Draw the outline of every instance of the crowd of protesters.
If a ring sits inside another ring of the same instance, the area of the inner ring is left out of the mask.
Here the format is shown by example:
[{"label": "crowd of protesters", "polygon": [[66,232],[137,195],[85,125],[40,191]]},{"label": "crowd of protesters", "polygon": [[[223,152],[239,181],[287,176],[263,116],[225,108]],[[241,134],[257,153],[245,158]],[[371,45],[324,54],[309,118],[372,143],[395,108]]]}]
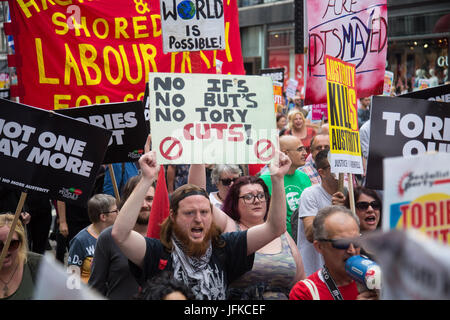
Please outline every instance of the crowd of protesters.
[{"label": "crowd of protesters", "polygon": [[[157,163],[155,153],[146,145],[146,152],[136,163],[114,164],[114,171],[120,191],[120,202],[114,196],[111,178],[107,170],[99,171],[98,182],[86,208],[47,199],[31,199],[25,206],[12,238],[0,272],[0,299],[32,299],[36,280],[36,269],[45,251],[50,249],[48,238],[57,240],[56,257],[67,268],[75,268],[86,285],[108,299],[180,299],[239,300],[334,299],[324,279],[324,274],[331,279],[344,299],[378,299],[375,292],[359,292],[354,280],[345,273],[345,260],[364,251],[356,239],[364,233],[376,230],[380,226],[381,212],[381,194],[362,185],[363,177],[345,182],[344,188],[338,189],[338,177],[331,172],[327,157],[330,147],[327,121],[311,121],[311,110],[302,106],[301,99],[296,98],[279,107],[276,119],[280,140],[277,162],[264,166],[226,164],[190,165],[171,165],[165,167],[170,205],[168,216],[162,223],[159,239],[146,237],[160,167]],[[0,244],[3,249],[12,225],[18,192],[1,187]],[[353,183],[356,215],[350,211],[348,184]],[[369,98],[361,100],[361,119],[365,121],[370,102]],[[50,231],[52,206],[57,213],[54,228]]]}]

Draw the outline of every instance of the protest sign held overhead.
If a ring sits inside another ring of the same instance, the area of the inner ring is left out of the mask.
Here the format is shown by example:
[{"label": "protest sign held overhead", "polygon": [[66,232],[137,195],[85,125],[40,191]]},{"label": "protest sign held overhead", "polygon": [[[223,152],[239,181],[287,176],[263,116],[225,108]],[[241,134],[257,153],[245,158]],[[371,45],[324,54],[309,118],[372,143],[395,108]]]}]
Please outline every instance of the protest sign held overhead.
[{"label": "protest sign held overhead", "polygon": [[326,103],[326,84],[324,80],[325,74],[325,56],[329,55],[338,58],[343,61],[355,64],[356,72],[356,81],[358,85],[358,98],[379,94],[383,92],[387,46],[387,7],[386,0],[362,0],[342,1],[328,0],[324,1],[306,0],[307,11],[307,30],[305,44],[308,48],[308,53],[305,64],[307,65],[306,80],[305,105]]},{"label": "protest sign held overhead", "polygon": [[415,229],[422,232],[438,242],[449,245],[450,241],[450,153],[434,153],[432,154],[423,154],[416,156],[387,158],[383,159],[384,180],[383,215],[383,230],[398,229],[404,230],[409,229]]},{"label": "protest sign held overhead", "polygon": [[382,161],[385,157],[408,156],[422,154],[426,152],[450,152],[450,109],[448,103],[417,99],[377,96],[373,96],[371,108],[369,154],[367,165],[366,186],[375,189],[383,189],[383,172]]},{"label": "protest sign held overhead", "polygon": [[121,162],[128,162],[137,161],[144,151],[143,149],[148,133],[147,123],[144,114],[144,107],[142,101],[128,102],[105,104],[58,110],[57,112],[84,122],[99,126],[106,129],[111,130],[112,134],[103,162],[105,164]]},{"label": "protest sign held overhead", "polygon": [[278,139],[273,102],[272,82],[270,78],[258,76],[234,76],[195,74],[150,74],[149,87],[150,117],[153,149],[157,151],[157,162],[163,164],[173,163],[182,164],[205,163],[225,163],[229,164],[262,163],[269,163],[275,155],[275,151],[278,147]]},{"label": "protest sign held overhead", "polygon": [[386,96],[391,96],[391,92],[393,87],[394,87],[394,73],[390,71],[385,71],[384,84],[383,91],[383,95]]},{"label": "protest sign held overhead", "polygon": [[284,105],[283,89],[284,83],[284,69],[282,68],[269,68],[265,69],[261,69],[261,76],[267,76],[271,77],[273,84],[274,96],[275,112],[277,109],[277,104],[281,104]]},{"label": "protest sign held overhead", "polygon": [[403,98],[424,99],[432,101],[445,102],[449,103],[450,101],[450,84],[444,84],[446,85],[442,85],[422,90],[412,92],[397,96]]},{"label": "protest sign held overhead", "polygon": [[[142,100],[149,72],[169,72],[190,73],[195,68],[196,72],[207,73],[244,74],[243,62],[240,41],[237,5],[236,1],[204,0],[193,2],[186,0],[185,3],[195,4],[195,15],[191,20],[197,20],[197,16],[211,20],[221,19],[223,32],[220,48],[202,48],[195,57],[189,52],[164,54],[162,41],[160,0],[136,1],[125,0],[67,1],[10,1],[11,17],[11,26],[8,30],[14,38],[15,56],[9,59],[10,67],[16,67],[18,78],[18,86],[11,86],[12,97],[18,96],[23,103],[50,110],[106,103]],[[191,38],[196,33],[195,28],[189,30]],[[184,20],[179,17],[177,12],[177,23]],[[171,19],[166,7],[166,18]],[[213,15],[215,19],[208,19]]]},{"label": "protest sign held overhead", "polygon": [[32,192],[45,195],[52,198],[85,206],[90,196],[97,173],[103,159],[111,134],[109,130],[90,125],[68,117],[10,101],[0,99],[0,183],[8,187],[15,188],[27,193]]},{"label": "protest sign held overhead", "polygon": [[323,120],[323,119],[327,120],[328,118],[328,108],[327,104],[313,104],[311,108],[311,119],[314,120]]},{"label": "protest sign held overhead", "polygon": [[198,0],[194,1],[186,0],[160,0],[161,16],[161,22],[164,52],[194,51],[205,50],[218,50],[225,49],[224,5],[222,0]]},{"label": "protest sign held overhead", "polygon": [[343,173],[362,174],[363,172],[357,114],[357,99],[355,69],[354,65],[326,55],[326,72],[327,94],[328,112],[330,139],[330,164],[332,173]]}]

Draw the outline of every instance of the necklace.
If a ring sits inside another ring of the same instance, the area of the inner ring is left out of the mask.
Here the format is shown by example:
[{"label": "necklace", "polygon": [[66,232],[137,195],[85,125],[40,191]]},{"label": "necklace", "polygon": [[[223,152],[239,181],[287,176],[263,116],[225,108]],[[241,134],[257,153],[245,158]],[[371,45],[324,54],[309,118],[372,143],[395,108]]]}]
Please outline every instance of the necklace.
[{"label": "necklace", "polygon": [[8,294],[8,289],[9,291],[8,285],[11,281],[15,274],[18,268],[19,264],[18,262],[16,266],[16,267],[9,280],[6,282],[1,279],[0,280],[4,285],[3,290],[3,291],[5,298]]}]

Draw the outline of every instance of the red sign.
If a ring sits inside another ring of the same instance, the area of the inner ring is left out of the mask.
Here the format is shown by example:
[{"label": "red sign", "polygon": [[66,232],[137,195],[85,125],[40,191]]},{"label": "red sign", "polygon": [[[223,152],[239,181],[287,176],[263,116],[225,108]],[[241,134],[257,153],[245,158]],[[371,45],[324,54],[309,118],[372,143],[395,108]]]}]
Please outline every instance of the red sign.
[{"label": "red sign", "polygon": [[262,139],[256,142],[254,149],[255,153],[258,158],[263,161],[268,161],[274,157],[275,153],[275,148],[273,144],[270,140],[266,139]]},{"label": "red sign", "polygon": [[[169,160],[174,160],[179,158],[182,154],[183,148],[180,141],[178,139],[171,137],[167,137],[161,141],[160,146],[160,152],[163,157]],[[165,142],[170,141],[167,143]],[[174,152],[172,151],[175,150]]]},{"label": "red sign", "polygon": [[295,57],[295,78],[298,82],[297,90],[298,89],[299,90],[301,98],[304,99],[304,91],[305,93],[304,84],[305,73],[304,64],[304,55],[302,54],[296,54]]},{"label": "red sign", "polygon": [[[21,103],[51,110],[86,105],[142,99],[149,72],[160,72],[244,74],[239,32],[238,14],[236,1],[224,1],[226,50],[202,51],[196,54],[185,52],[163,54],[162,45],[159,0],[121,0],[49,1],[21,0],[10,2],[12,27],[7,28],[14,38],[16,57],[8,60],[15,61],[19,82],[17,90]],[[205,11],[205,6],[197,7],[196,11]]]}]

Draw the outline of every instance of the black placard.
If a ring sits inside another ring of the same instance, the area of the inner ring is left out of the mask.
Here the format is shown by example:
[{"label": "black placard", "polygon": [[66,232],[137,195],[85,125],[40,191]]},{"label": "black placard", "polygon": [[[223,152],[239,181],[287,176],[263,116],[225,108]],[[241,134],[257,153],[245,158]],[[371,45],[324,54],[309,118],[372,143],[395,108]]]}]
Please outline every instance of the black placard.
[{"label": "black placard", "polygon": [[406,98],[423,99],[433,101],[447,102],[448,104],[450,101],[450,84],[445,84],[447,85],[442,85],[422,90],[415,91],[401,95],[397,97]]},{"label": "black placard", "polygon": [[58,110],[57,112],[85,122],[111,130],[112,134],[105,156],[103,163],[107,164],[112,163],[137,161],[144,151],[144,146],[148,133],[148,128],[144,115],[144,107],[142,101],[134,101],[130,102],[125,102],[104,104]]},{"label": "black placard", "polygon": [[372,99],[370,125],[370,133],[369,156],[367,166],[367,177],[366,186],[373,189],[383,189],[383,159],[387,157],[407,156],[417,154],[421,154],[428,151],[450,152],[450,103],[418,99],[375,96]]},{"label": "black placard", "polygon": [[110,131],[78,121],[63,115],[10,101],[0,98],[0,183],[8,187],[19,189],[24,192],[46,195],[50,198],[85,206],[91,194],[96,175],[101,164],[111,135]]},{"label": "black placard", "polygon": [[294,12],[295,12],[294,16],[295,22],[294,20],[295,28],[295,54],[303,54],[304,52],[304,0],[295,0],[294,3]]}]

